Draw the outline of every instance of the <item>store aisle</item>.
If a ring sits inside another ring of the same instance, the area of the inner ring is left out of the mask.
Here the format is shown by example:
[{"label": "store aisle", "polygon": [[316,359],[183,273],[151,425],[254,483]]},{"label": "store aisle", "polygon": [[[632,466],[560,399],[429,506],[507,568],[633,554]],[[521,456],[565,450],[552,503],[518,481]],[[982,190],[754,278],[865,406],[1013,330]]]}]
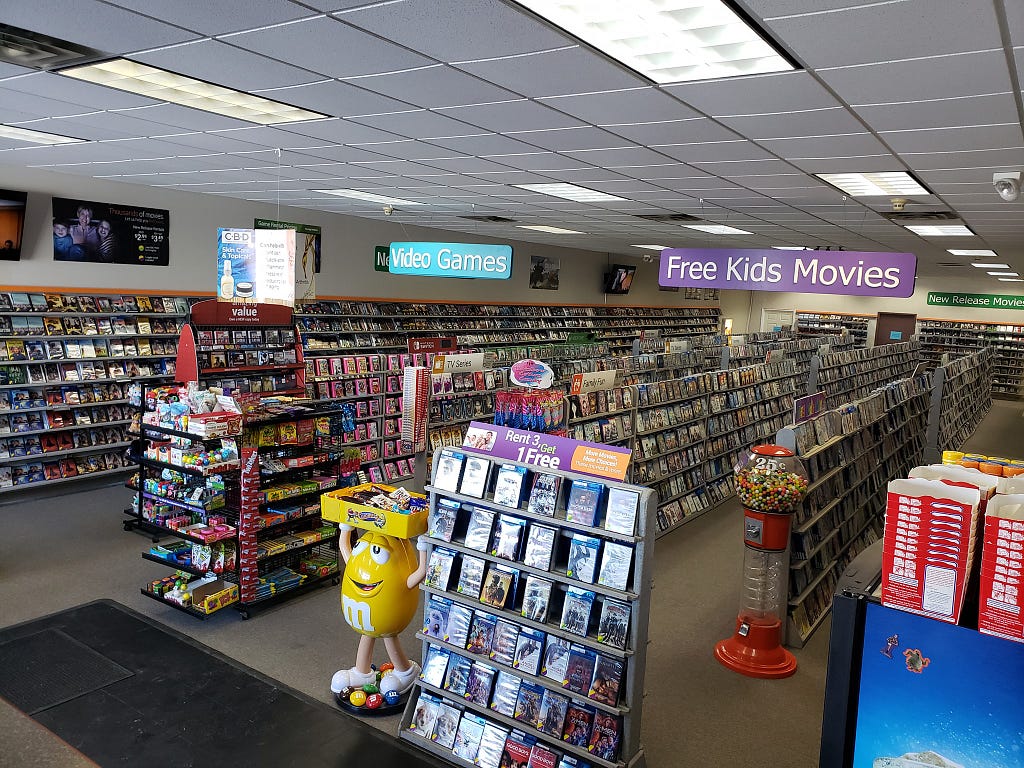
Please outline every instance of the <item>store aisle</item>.
[{"label": "store aisle", "polygon": [[[827,619],[805,648],[794,652],[800,665],[795,677],[780,682],[749,679],[721,667],[712,657],[713,644],[733,632],[738,599],[742,551],[740,506],[734,500],[657,542],[643,734],[650,768],[697,768],[751,764],[793,768],[816,766],[830,625]],[[331,674],[351,659],[356,638],[341,619],[337,591],[329,586],[244,622],[231,610],[202,623],[142,597],[138,588],[166,570],[138,557],[151,544],[146,537],[121,531],[121,510],[130,496],[122,487],[106,487],[47,499],[23,499],[0,505],[5,530],[0,540],[0,625],[6,626],[100,598],[110,598],[173,627],[239,661],[316,699],[331,702],[328,685]],[[966,448],[985,453],[1021,456],[1022,404],[999,400]],[[27,744],[26,728],[5,729],[4,744],[11,755]],[[377,726],[394,734],[396,718],[371,721]],[[409,630],[406,648],[418,650],[418,643]]]}]

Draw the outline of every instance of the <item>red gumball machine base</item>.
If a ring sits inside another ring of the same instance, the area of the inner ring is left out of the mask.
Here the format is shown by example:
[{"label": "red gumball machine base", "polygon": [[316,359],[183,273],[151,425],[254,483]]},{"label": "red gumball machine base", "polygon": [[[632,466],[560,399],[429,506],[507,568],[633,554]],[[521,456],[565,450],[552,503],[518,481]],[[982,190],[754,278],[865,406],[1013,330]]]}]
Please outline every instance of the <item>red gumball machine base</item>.
[{"label": "red gumball machine base", "polygon": [[736,631],[732,637],[719,642],[714,649],[715,658],[726,667],[746,676],[764,679],[781,679],[793,675],[797,669],[797,662],[794,656],[781,646],[781,622],[778,618],[746,619],[742,616],[737,618]]}]

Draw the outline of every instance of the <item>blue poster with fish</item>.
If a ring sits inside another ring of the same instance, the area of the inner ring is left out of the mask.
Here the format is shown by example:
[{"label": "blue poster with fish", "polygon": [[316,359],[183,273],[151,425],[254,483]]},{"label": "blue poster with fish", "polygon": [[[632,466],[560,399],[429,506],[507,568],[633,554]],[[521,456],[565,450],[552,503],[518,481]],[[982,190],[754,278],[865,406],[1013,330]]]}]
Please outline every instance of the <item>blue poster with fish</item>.
[{"label": "blue poster with fish", "polygon": [[1024,707],[1021,703],[1024,684],[1024,645],[932,619],[871,603],[867,604],[853,768],[1024,768]]}]

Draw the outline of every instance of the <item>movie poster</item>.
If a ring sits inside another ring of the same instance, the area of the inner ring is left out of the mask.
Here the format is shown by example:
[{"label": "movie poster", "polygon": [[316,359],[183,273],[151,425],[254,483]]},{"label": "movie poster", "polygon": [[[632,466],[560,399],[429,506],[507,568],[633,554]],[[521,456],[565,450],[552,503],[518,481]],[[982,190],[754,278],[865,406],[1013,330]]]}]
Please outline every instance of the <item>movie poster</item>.
[{"label": "movie poster", "polygon": [[53,225],[53,250],[54,260],[155,266],[169,266],[169,211],[114,203],[104,203],[54,197],[52,201]]},{"label": "movie poster", "polygon": [[555,258],[532,255],[531,258],[530,289],[553,290],[558,290],[559,286],[560,266],[560,260]]}]

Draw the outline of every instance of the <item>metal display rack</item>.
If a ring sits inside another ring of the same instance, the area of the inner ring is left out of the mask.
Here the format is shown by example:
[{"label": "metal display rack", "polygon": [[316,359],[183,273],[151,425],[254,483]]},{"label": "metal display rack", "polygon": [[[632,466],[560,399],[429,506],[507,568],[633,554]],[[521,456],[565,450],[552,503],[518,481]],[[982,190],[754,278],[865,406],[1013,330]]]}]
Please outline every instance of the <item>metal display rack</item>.
[{"label": "metal display rack", "polygon": [[958,450],[974,432],[992,406],[992,390],[989,384],[992,378],[994,355],[993,350],[987,348],[941,364],[932,371],[933,386],[929,406],[925,459],[930,463],[940,462],[944,450]]},{"label": "metal display rack", "polygon": [[[560,639],[622,663],[623,667],[617,698],[611,704],[568,690],[558,681],[491,661],[429,634],[417,633],[422,641],[424,663],[432,646],[485,663],[516,678],[520,683],[537,685],[547,693],[568,696],[570,706],[575,705],[618,719],[620,742],[615,759],[602,759],[584,747],[564,741],[560,732],[556,735],[538,730],[536,722],[528,723],[452,693],[449,689],[420,680],[411,695],[398,732],[401,738],[447,762],[459,764],[451,748],[444,748],[412,727],[421,693],[434,696],[458,708],[461,713],[479,717],[507,732],[518,731],[556,754],[564,754],[600,768],[620,768],[646,765],[640,737],[651,586],[651,574],[656,494],[648,489],[574,473],[499,459],[503,463],[562,478],[563,492],[553,517],[527,512],[525,499],[517,509],[495,503],[490,489],[482,500],[428,486],[430,513],[433,518],[441,498],[462,504],[458,517],[469,516],[469,507],[476,506],[524,520],[528,524],[558,528],[550,569],[544,570],[523,565],[521,554],[515,562],[467,547],[459,539],[464,536],[465,520],[457,519],[453,541],[428,536],[431,552],[438,547],[454,551],[459,559],[470,556],[520,571],[519,588],[502,609],[457,591],[421,586],[426,596],[438,595],[469,609],[490,614],[520,628],[528,628],[544,632],[547,640]],[[607,530],[598,522],[591,526],[565,520],[565,487],[574,480],[597,481],[607,488],[619,488],[638,494],[636,526],[632,535]],[[574,533],[597,537],[603,542],[632,547],[632,561],[625,591],[566,577],[567,540]],[[628,634],[623,648],[597,641],[599,606],[609,598],[629,605],[630,617]],[[562,629],[558,620],[562,603],[568,588],[587,589],[596,596],[585,636]],[[542,621],[522,617],[523,578],[537,574],[552,582],[550,610]],[[454,568],[450,585],[459,580]]]},{"label": "metal display rack", "polygon": [[825,393],[827,407],[833,408],[839,405],[865,396],[881,385],[910,376],[921,361],[921,345],[916,340],[883,345],[865,349],[857,349],[816,354],[811,358],[807,389],[808,394],[820,391]]}]

